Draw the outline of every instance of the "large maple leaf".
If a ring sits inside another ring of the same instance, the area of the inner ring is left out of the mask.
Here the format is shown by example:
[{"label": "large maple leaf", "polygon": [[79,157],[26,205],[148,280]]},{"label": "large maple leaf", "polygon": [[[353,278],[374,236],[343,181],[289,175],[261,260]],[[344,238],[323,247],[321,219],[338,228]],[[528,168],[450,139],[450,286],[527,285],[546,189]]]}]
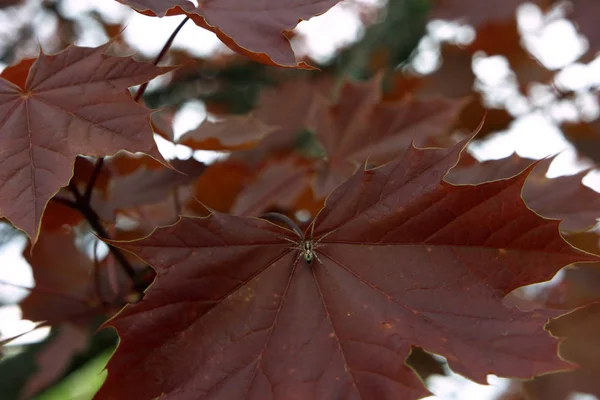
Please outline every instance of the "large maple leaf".
[{"label": "large maple leaf", "polygon": [[108,365],[109,375],[97,398],[126,399],[132,398],[223,399],[410,399],[426,394],[426,389],[404,361],[413,345],[444,356],[455,371],[483,383],[487,374],[526,377],[568,366],[556,354],[557,341],[542,328],[548,317],[542,312],[525,312],[502,305],[503,297],[517,287],[551,278],[564,264],[597,259],[570,246],[558,233],[558,221],[541,218],[526,207],[520,195],[528,171],[510,179],[477,185],[453,186],[442,179],[457,161],[464,143],[449,149],[417,149],[411,146],[400,158],[380,168],[360,171],[330,195],[306,242],[290,243],[294,233],[264,220],[214,213],[205,218],[183,218],[175,225],[159,229],[142,240],[115,243],[151,264],[159,274],[140,303],[127,307],[108,323],[117,328],[122,342]]},{"label": "large maple leaf", "polygon": [[[73,164],[78,154],[97,156],[111,155],[121,150],[146,153],[159,160],[163,160],[153,139],[150,121],[151,111],[134,102],[127,88],[147,81],[172,69],[138,62],[129,57],[113,57],[105,54],[108,44],[97,48],[71,47],[57,55],[47,55],[42,52],[34,63],[28,61],[7,70],[0,78],[0,152],[4,155],[0,176],[0,213],[29,235],[33,243],[37,240],[41,218],[48,201],[63,186],[67,185],[73,173]],[[10,82],[8,77],[28,77]],[[22,67],[26,70],[16,74]]]},{"label": "large maple leaf", "polygon": [[213,32],[231,49],[256,61],[267,64],[290,67],[311,68],[304,62],[297,63],[294,53],[284,32],[292,30],[298,24],[299,20],[307,20],[316,15],[322,14],[342,0],[288,0],[283,2],[278,0],[200,0],[197,8],[189,0],[117,0],[122,3],[128,5],[144,14],[158,16],[185,14],[191,18],[197,25]]}]

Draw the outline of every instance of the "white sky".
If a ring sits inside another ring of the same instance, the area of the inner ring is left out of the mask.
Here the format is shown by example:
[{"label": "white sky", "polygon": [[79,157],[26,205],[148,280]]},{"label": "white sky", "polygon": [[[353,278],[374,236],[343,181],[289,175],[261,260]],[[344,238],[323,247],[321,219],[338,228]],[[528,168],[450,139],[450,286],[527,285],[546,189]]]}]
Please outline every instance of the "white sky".
[{"label": "white sky", "polygon": [[[511,82],[511,70],[503,57],[488,57],[482,56],[473,61],[473,67],[480,84],[496,93],[496,100],[507,104],[508,110],[518,117],[509,130],[471,148],[472,152],[480,159],[504,158],[516,150],[523,157],[542,158],[550,154],[562,153],[552,165],[549,176],[571,174],[591,165],[577,162],[576,153],[551,119],[572,119],[578,116],[575,105],[551,109],[551,113],[530,110],[526,100]],[[571,23],[557,15],[549,21],[533,6],[524,6],[519,10],[518,21],[524,35],[524,45],[550,69],[562,69],[557,78],[557,84],[582,92],[579,103],[585,105],[585,114],[590,120],[598,114],[598,106],[593,96],[586,95],[582,90],[593,84],[600,85],[600,58],[587,65],[572,63],[587,50],[585,41],[581,39]],[[127,21],[123,36],[136,50],[148,57],[154,57],[183,17],[154,18],[141,15],[114,1],[100,0],[65,0],[62,11],[65,16],[80,19],[83,12],[95,9],[111,22]],[[363,30],[353,4],[347,1],[338,5],[325,14],[299,25],[298,30],[305,37],[304,46],[317,60],[326,60],[338,47],[352,42]],[[30,269],[20,254],[26,242],[20,239],[0,249],[0,298],[15,298],[24,296],[24,291],[1,283],[3,281],[26,287],[34,284]],[[465,44],[473,39],[473,29],[437,20],[429,25],[430,36],[422,42],[414,64],[416,71],[427,72],[437,67],[437,40],[450,40]],[[477,385],[456,375],[450,379],[438,378],[431,380],[432,389],[441,399],[492,399],[508,381],[490,376],[490,386]],[[197,56],[207,56],[217,51],[229,51],[214,35],[190,22],[181,30],[172,47],[187,50]],[[206,109],[201,101],[191,100],[177,112],[174,122],[176,137],[198,126],[206,116]],[[33,323],[21,320],[19,306],[0,307],[0,331],[4,338],[32,329]],[[81,46],[97,46],[106,42],[107,38],[97,29],[88,29],[98,23],[90,19],[82,19],[84,36],[76,43]],[[166,158],[188,158],[192,151],[182,146],[177,147],[157,137],[161,151]],[[56,22],[47,15],[36,15],[37,35],[42,45],[53,30]],[[0,36],[14,27],[14,16],[0,15]],[[27,0],[23,19],[36,14],[39,0]],[[599,174],[590,174],[584,182],[591,187],[600,188]],[[18,342],[37,340],[48,331],[36,330],[37,334],[28,335]],[[195,157],[208,161],[216,156],[211,152],[199,152]],[[354,0],[358,3],[378,4],[378,0]],[[538,97],[545,94],[542,87],[537,93]],[[581,396],[572,399],[587,400],[591,398]],[[536,100],[534,91],[529,100]]]}]

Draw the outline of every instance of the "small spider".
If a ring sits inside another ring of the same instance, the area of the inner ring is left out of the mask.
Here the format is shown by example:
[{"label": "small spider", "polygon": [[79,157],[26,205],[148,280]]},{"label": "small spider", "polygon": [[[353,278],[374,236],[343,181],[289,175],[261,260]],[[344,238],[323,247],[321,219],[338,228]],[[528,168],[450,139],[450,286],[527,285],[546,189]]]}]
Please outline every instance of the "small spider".
[{"label": "small spider", "polygon": [[316,251],[315,250],[320,247],[324,247],[324,245],[319,244],[320,241],[324,236],[317,241],[302,239],[298,242],[294,241],[290,239],[285,239],[295,244],[295,246],[290,247],[298,250],[298,255],[297,260],[301,257],[305,260],[308,265],[311,265],[315,258],[320,264],[322,264],[321,260],[320,260]]},{"label": "small spider", "polygon": [[305,240],[301,242],[301,245],[302,249],[299,254],[300,255],[301,255],[309,265],[311,264],[314,258],[318,258],[317,254],[315,253],[315,249],[312,241],[310,240]]},{"label": "small spider", "polygon": [[312,240],[314,229],[314,220],[311,226],[311,233],[310,235],[311,239],[306,239],[304,234],[297,225],[296,223],[286,216],[278,213],[268,213],[262,216],[265,218],[271,218],[276,219],[285,223],[294,231],[300,240],[296,241],[282,236],[281,238],[292,243],[294,245],[289,248],[298,250],[298,255],[296,259],[304,258],[307,264],[311,265],[315,258],[321,265],[322,263],[315,250],[320,247],[325,247],[319,243],[323,239],[331,232],[329,232],[322,236],[316,241]]}]

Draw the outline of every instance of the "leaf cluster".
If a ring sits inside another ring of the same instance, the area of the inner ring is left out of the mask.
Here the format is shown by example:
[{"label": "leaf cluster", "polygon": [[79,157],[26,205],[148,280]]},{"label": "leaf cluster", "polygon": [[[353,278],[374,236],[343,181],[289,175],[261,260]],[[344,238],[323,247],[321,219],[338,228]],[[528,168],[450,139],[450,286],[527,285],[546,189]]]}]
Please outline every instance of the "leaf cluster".
[{"label": "leaf cluster", "polygon": [[[352,3],[364,17],[365,35],[323,64],[293,51],[291,43],[301,41],[294,29],[299,22],[351,3],[337,0],[243,1],[117,0],[137,12],[153,17],[186,16],[152,63],[131,54],[120,28],[95,16],[111,39],[97,48],[75,46],[74,20],[63,17],[58,3],[43,6],[60,20],[55,51],[17,59],[0,74],[0,218],[29,240],[23,253],[36,281],[19,305],[25,318],[53,328],[50,337],[10,357],[12,337],[3,341],[0,388],[12,398],[33,398],[117,343],[111,326],[120,340],[107,366],[107,376],[95,399],[416,399],[429,395],[428,377],[454,372],[483,385],[489,373],[513,379],[512,395],[521,399],[565,399],[572,391],[600,395],[599,236],[595,226],[600,213],[600,194],[581,183],[587,171],[551,179],[546,176],[554,157],[537,160],[514,155],[498,160],[479,161],[473,151],[515,124],[520,116],[510,101],[524,101],[529,113],[547,113],[583,159],[599,160],[597,121],[552,117],[551,109],[584,95],[598,97],[593,82],[579,91],[560,86],[560,72],[545,66],[526,45],[527,33],[514,18],[522,0],[485,3],[473,0],[402,0],[381,7]],[[591,17],[600,7],[591,0],[575,0],[570,10],[551,0],[537,0],[532,5],[546,26],[562,10],[588,40],[589,52],[580,55],[579,64],[588,63],[600,44],[600,33]],[[170,46],[185,23],[213,32],[232,51],[200,59]],[[493,87],[470,65],[487,57],[502,57],[511,71],[511,97],[493,97]],[[197,127],[176,138],[172,121],[182,103],[202,99],[210,116]],[[475,33],[470,43],[435,36],[425,25],[434,19],[459,20]],[[434,43],[443,62],[427,75],[417,68],[426,43]],[[192,152],[196,157],[164,159],[156,145],[155,136]],[[4,56],[10,58],[27,39],[19,35]],[[549,92],[553,102],[536,101],[534,87]],[[198,154],[209,151],[219,157],[198,162]],[[159,76],[162,80],[149,92],[147,83]],[[20,2],[0,4],[13,12]]]}]

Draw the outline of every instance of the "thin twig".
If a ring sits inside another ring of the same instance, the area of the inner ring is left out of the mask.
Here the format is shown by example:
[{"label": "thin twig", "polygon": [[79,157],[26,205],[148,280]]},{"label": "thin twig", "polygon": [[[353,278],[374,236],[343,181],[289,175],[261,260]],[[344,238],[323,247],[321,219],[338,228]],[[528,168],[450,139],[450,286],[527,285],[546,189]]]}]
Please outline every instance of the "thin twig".
[{"label": "thin twig", "polygon": [[94,186],[102,168],[105,158],[101,157],[96,160],[96,163],[93,171],[84,193],[83,196],[84,200],[88,203],[90,203],[92,193]]},{"label": "thin twig", "polygon": [[77,204],[71,200],[60,197],[54,197],[50,200],[60,203],[69,207],[73,209],[78,210]]},{"label": "thin twig", "polygon": [[[78,210],[84,217],[99,237],[103,239],[110,239],[110,236],[102,224],[98,215],[90,205],[93,189],[104,163],[104,157],[97,158],[94,170],[83,194],[81,194],[76,186],[73,182],[69,183],[68,187],[75,198],[75,202],[61,198],[54,198],[54,200]],[[121,250],[113,246],[109,245],[109,249],[113,256],[133,282],[134,286],[138,286],[138,275]],[[152,64],[157,65],[168,51],[172,44],[176,36],[190,18],[186,17],[173,32]],[[147,88],[148,83],[146,82],[139,87],[134,99],[138,103]]]},{"label": "thin twig", "polygon": [[[104,161],[104,156],[97,159],[94,170],[86,187],[86,189],[83,195],[83,199],[89,203],[92,195],[93,188],[102,168]],[[157,65],[167,53],[180,30],[181,30],[190,17],[186,17],[172,33],[153,62],[153,65]],[[138,103],[147,88],[148,82],[146,82],[140,86],[136,93],[134,100]]]},{"label": "thin twig", "polygon": [[[167,41],[154,61],[153,64],[156,65],[160,62],[171,46],[175,38],[179,32],[190,18],[188,15],[179,25],[173,32]],[[146,82],[140,86],[134,98],[137,103],[143,95],[148,85],[148,82]]]},{"label": "thin twig", "polygon": [[72,296],[41,285],[37,284],[33,287],[18,284],[3,280],[0,280],[0,285],[8,286],[27,291],[31,292],[35,291],[41,294],[48,296],[53,296],[62,298],[71,301],[86,304],[88,300]]},{"label": "thin twig", "polygon": [[[88,222],[101,239],[110,239],[110,236],[101,223],[98,215],[84,199],[74,184],[70,181],[68,188],[73,194],[76,200],[77,208]],[[109,245],[109,249],[129,277],[135,282],[137,274],[135,270],[121,251],[116,247]]]},{"label": "thin twig", "polygon": [[50,326],[50,323],[47,321],[43,321],[41,322],[37,322],[33,328],[29,330],[10,337],[0,340],[0,347],[3,347],[9,343],[26,335],[34,331],[39,328]]}]

